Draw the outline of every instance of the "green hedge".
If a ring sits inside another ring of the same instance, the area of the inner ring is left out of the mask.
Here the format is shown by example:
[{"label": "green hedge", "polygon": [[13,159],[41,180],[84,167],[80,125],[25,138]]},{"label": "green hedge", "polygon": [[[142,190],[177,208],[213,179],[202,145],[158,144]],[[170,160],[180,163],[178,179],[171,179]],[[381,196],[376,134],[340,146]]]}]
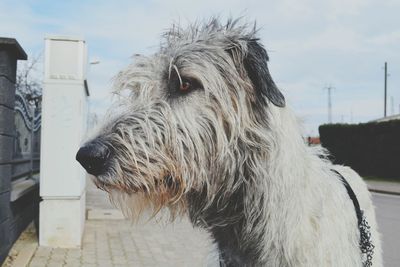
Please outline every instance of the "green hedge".
[{"label": "green hedge", "polygon": [[321,125],[319,129],[321,144],[330,151],[332,161],[337,164],[343,164],[351,167],[363,176],[370,176],[386,178],[398,178],[400,181],[400,120],[391,120],[393,121],[364,123],[360,124],[331,124]]}]

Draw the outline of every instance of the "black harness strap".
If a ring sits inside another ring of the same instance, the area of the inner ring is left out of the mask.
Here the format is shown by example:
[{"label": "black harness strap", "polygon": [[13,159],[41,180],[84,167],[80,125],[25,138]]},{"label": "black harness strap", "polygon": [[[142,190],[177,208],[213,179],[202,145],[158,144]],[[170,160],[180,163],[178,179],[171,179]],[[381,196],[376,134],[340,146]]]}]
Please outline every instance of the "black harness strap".
[{"label": "black harness strap", "polygon": [[353,203],[355,209],[358,222],[358,226],[360,233],[360,239],[359,243],[360,247],[363,257],[363,266],[368,267],[372,266],[372,258],[374,246],[372,243],[371,238],[370,227],[360,207],[359,203],[355,194],[351,187],[345,178],[337,171],[332,169],[332,171],[338,175],[346,189],[349,196]]}]

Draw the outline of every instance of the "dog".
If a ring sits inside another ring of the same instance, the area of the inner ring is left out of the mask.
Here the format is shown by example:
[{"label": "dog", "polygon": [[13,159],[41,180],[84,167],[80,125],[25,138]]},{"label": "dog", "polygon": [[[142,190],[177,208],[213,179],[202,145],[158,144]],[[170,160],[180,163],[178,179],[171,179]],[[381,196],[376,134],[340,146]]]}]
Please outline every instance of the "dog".
[{"label": "dog", "polygon": [[272,79],[268,67],[268,55],[257,35],[257,28],[240,20],[229,20],[224,25],[216,18],[204,23],[195,23],[184,29],[175,25],[165,34],[159,51],[151,56],[136,55],[134,62],[115,77],[115,89],[121,96],[99,132],[81,147],[76,158],[93,178],[95,185],[109,193],[112,200],[129,216],[135,218],[144,210],[152,210],[154,214],[165,208],[169,209],[171,218],[188,215],[193,225],[207,230],[218,247],[221,266],[382,266],[379,236],[371,196],[363,180],[350,168],[331,164],[324,149],[306,146],[298,120],[286,104],[285,98]]}]

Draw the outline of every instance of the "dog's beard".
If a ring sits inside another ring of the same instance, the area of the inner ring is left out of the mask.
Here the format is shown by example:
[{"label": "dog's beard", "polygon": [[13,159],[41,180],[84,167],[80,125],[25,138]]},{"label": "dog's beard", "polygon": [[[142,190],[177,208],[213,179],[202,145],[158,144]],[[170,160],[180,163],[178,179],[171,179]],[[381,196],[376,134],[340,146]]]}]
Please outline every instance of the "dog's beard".
[{"label": "dog's beard", "polygon": [[[144,218],[148,217],[153,218],[158,215],[167,216],[170,221],[173,221],[176,217],[180,217],[186,212],[185,187],[183,180],[179,178],[177,179],[169,175],[166,175],[161,179],[154,182],[150,185],[143,184],[135,187],[129,186],[117,180],[108,183],[102,182],[99,178],[94,178],[93,182],[102,190],[106,191],[109,195],[110,200],[112,204],[123,212],[124,216],[133,220],[137,221],[140,217]],[[162,212],[160,211],[166,208],[169,212]]]},{"label": "dog's beard", "polygon": [[[154,194],[150,194],[145,192],[139,192],[131,194],[117,190],[111,190],[107,193],[109,193],[110,200],[114,206],[121,210],[125,217],[129,218],[137,222],[139,219],[154,218],[158,218],[167,216],[170,221],[172,221],[176,218],[185,215],[186,207],[186,203],[182,197],[176,201],[172,203],[165,204],[161,202],[162,197],[158,195]],[[165,212],[165,208],[170,212]]]}]

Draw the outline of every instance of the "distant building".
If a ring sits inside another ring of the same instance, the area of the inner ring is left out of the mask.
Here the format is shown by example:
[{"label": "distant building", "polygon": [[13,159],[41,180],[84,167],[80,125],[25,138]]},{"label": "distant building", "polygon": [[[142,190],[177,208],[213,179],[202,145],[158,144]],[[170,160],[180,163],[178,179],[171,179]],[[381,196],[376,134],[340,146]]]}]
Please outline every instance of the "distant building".
[{"label": "distant building", "polygon": [[309,136],[307,139],[308,146],[309,145],[320,145],[320,138],[318,137],[313,137]]},{"label": "distant building", "polygon": [[397,115],[393,115],[384,117],[370,121],[371,122],[381,122],[393,120],[400,120],[400,114],[395,114]]}]

